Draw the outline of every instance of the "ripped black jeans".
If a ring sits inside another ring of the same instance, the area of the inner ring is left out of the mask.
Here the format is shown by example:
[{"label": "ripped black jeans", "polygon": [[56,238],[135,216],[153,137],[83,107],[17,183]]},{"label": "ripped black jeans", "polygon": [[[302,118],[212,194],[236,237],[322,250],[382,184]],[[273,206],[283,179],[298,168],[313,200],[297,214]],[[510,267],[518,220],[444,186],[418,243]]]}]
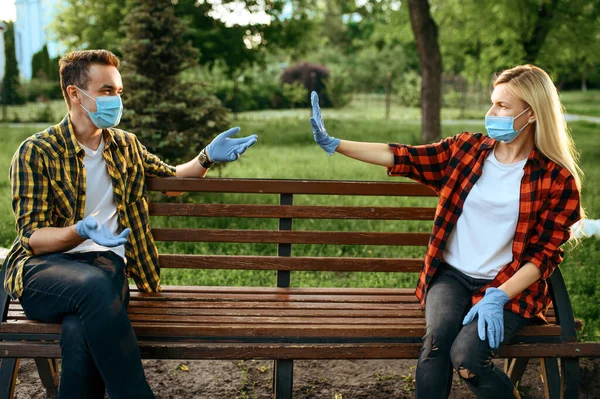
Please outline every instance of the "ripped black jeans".
[{"label": "ripped black jeans", "polygon": [[[472,278],[447,265],[442,263],[428,289],[425,308],[426,330],[416,370],[416,399],[448,398],[452,382],[453,368],[457,370],[458,374],[478,398],[515,398],[515,388],[506,374],[491,361],[496,351],[491,349],[487,340],[483,341],[479,338],[477,331],[477,318],[471,323],[463,328],[462,321],[471,306],[471,295],[490,282],[490,280]],[[504,342],[510,340],[530,321],[526,318],[508,311],[504,311]]]}]

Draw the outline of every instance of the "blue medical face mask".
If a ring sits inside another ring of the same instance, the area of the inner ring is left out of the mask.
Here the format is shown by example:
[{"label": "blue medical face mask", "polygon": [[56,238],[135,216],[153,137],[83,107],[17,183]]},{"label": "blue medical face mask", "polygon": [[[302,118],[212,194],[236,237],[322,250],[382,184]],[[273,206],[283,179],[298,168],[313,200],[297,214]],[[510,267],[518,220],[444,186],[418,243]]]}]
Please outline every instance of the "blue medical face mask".
[{"label": "blue medical face mask", "polygon": [[531,108],[529,107],[515,117],[505,116],[485,116],[485,127],[488,133],[488,136],[496,140],[509,143],[515,140],[525,127],[529,125],[529,121],[520,129],[517,131],[514,130],[514,121],[525,112]]},{"label": "blue medical face mask", "polygon": [[84,94],[96,102],[97,112],[92,112],[88,110],[81,104],[82,108],[87,111],[90,118],[94,125],[101,129],[113,127],[119,124],[122,115],[123,107],[120,95],[114,96],[101,96],[94,98],[81,89],[75,86],[78,89]]}]

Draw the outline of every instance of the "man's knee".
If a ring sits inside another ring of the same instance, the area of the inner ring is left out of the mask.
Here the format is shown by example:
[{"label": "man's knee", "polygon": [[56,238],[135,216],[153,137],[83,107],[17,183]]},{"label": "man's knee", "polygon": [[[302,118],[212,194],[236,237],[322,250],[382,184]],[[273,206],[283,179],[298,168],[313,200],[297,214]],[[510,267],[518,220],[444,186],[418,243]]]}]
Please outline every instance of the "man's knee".
[{"label": "man's knee", "polygon": [[84,332],[79,317],[75,314],[69,314],[63,318],[62,322],[61,331],[61,346],[64,348],[76,348],[80,349],[86,347]]}]

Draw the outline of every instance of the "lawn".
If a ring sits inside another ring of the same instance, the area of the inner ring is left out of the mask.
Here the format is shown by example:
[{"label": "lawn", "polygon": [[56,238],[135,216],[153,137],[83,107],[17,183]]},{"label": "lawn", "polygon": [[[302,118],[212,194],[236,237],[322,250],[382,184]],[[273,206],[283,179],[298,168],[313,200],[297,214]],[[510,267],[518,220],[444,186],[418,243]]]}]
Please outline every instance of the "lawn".
[{"label": "lawn", "polygon": [[[278,111],[275,118],[261,118],[245,114],[236,122],[242,127],[242,134],[258,133],[259,141],[239,161],[222,169],[211,171],[211,177],[254,178],[348,179],[357,180],[389,180],[384,168],[362,164],[339,155],[328,156],[314,144],[308,121],[308,110],[298,110],[306,115],[282,116]],[[567,248],[567,256],[561,268],[565,276],[572,299],[576,316],[586,321],[582,337],[589,340],[600,335],[600,282],[598,276],[600,256],[600,239],[586,239],[576,248]],[[329,111],[324,110],[326,124],[330,134],[346,139],[379,142],[418,143],[420,125],[410,122],[343,118],[337,119],[330,118]],[[584,122],[570,124],[578,147],[582,151],[581,164],[586,176],[582,199],[590,219],[600,219],[600,180],[598,134],[598,125]],[[10,190],[7,173],[11,158],[19,143],[30,134],[41,129],[40,125],[23,127],[0,126],[0,132],[4,144],[0,149],[0,186],[0,246],[8,247],[14,238],[14,222],[10,207]],[[295,272],[292,276],[293,286],[342,286],[413,287],[417,276],[389,273],[349,273]],[[164,270],[163,277],[164,284],[274,285],[274,272]],[[294,255],[402,257],[421,257],[424,253],[424,247],[407,248],[356,246],[339,246],[333,247],[308,245],[294,247]],[[372,229],[394,231],[430,231],[430,223],[420,222],[343,221],[337,220],[310,221],[295,221],[294,228],[304,230],[327,230],[368,231]],[[259,254],[276,255],[276,246],[270,245],[201,243],[197,244],[182,243],[176,244],[160,243],[159,248],[162,253]],[[202,219],[154,218],[153,226],[177,226],[213,228],[276,229],[276,220],[234,219],[207,220]],[[420,205],[433,206],[436,200],[417,198],[399,200],[394,198],[368,197],[337,198],[333,196],[301,197],[295,199],[296,204],[333,203],[340,205],[360,205],[371,204],[375,206]],[[207,202],[276,203],[278,198],[272,195],[256,196],[240,194],[216,195],[187,195],[181,200]],[[443,127],[444,137],[466,130],[481,132],[483,125],[448,124]]]}]

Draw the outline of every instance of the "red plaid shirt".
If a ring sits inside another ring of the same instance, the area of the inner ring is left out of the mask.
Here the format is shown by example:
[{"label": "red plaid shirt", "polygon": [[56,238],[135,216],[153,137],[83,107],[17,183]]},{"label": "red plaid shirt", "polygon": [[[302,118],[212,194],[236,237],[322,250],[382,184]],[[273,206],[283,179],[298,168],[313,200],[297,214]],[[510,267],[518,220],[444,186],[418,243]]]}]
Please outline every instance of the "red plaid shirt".
[{"label": "red plaid shirt", "polygon": [[[541,278],[506,304],[504,308],[527,318],[537,317],[545,320],[544,314],[550,302],[546,280],[562,261],[564,252],[560,246],[570,238],[570,226],[580,219],[580,195],[574,178],[567,169],[547,158],[535,147],[531,152],[526,163],[520,189],[519,215],[512,248],[513,260],[502,268],[492,282],[473,295],[473,305],[479,301],[488,287],[499,287],[515,274],[522,265],[531,262],[539,268],[542,274]],[[433,189],[439,197],[433,228],[416,291],[416,296],[424,307],[428,287],[441,261],[448,238],[460,215],[467,195],[481,175],[484,162],[497,141],[478,133],[463,133],[434,144],[415,146],[390,144],[394,154],[394,166],[388,169],[389,176],[404,176],[422,183]]]}]

